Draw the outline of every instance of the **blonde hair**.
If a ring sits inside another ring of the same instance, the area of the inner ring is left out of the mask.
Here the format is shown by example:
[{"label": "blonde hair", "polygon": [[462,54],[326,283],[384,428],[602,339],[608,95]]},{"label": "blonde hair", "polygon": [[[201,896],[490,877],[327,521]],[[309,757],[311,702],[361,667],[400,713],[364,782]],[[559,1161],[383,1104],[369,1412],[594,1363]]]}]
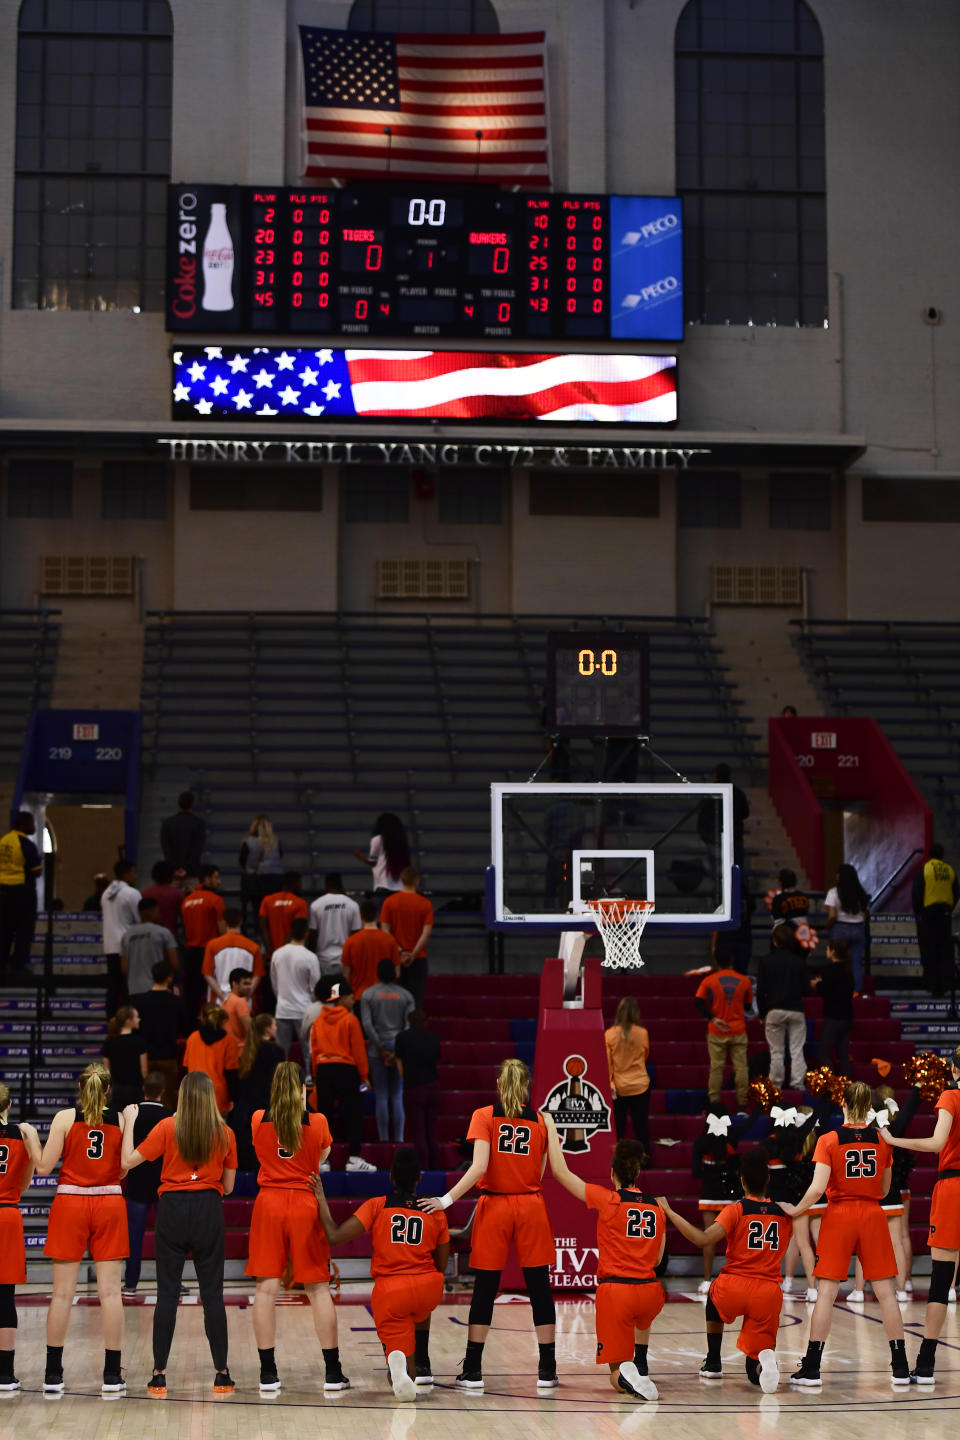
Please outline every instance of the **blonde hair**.
[{"label": "blonde hair", "polygon": [[264,814],[259,814],[253,818],[248,831],[248,836],[258,840],[264,852],[272,850],[277,844],[276,836],[271,822],[268,816]]},{"label": "blonde hair", "polygon": [[641,1017],[638,1003],[634,997],[628,995],[621,999],[616,1010],[615,1025],[619,1026],[624,1039],[627,1039],[630,1030],[635,1026],[639,1027],[641,1023]]},{"label": "blonde hair", "polygon": [[848,1084],[843,1095],[843,1105],[850,1119],[855,1122],[864,1122],[871,1107],[872,1098],[870,1086],[861,1081],[855,1081]]},{"label": "blonde hair", "polygon": [[182,1158],[194,1167],[212,1160],[217,1152],[226,1154],[229,1143],[227,1130],[218,1109],[214,1087],[209,1075],[203,1071],[192,1071],[185,1076],[180,1085],[174,1124],[175,1142]]},{"label": "blonde hair", "polygon": [[270,1117],[281,1145],[290,1155],[299,1152],[302,1141],[303,1102],[302,1095],[302,1077],[299,1065],[295,1062],[285,1061],[278,1065],[273,1074],[270,1093]]},{"label": "blonde hair", "polygon": [[528,1101],[531,1081],[530,1073],[526,1065],[519,1059],[511,1058],[502,1061],[498,1070],[497,1085],[505,1116],[509,1118],[515,1118],[521,1114]]},{"label": "blonde hair", "polygon": [[0,1115],[4,1114],[10,1106],[11,1094],[8,1086],[0,1081]]},{"label": "blonde hair", "polygon": [[271,1014],[263,1012],[254,1017],[248,1028],[238,1065],[238,1073],[240,1077],[248,1076],[256,1063],[256,1059],[267,1032],[276,1018]]},{"label": "blonde hair", "polygon": [[200,1023],[215,1029],[223,1026],[228,1019],[228,1012],[220,1006],[219,1002],[205,1002],[200,1010]]},{"label": "blonde hair", "polygon": [[94,1125],[99,1123],[107,1106],[107,1097],[110,1087],[110,1071],[100,1062],[94,1062],[85,1067],[78,1079],[79,1104],[85,1124]]}]

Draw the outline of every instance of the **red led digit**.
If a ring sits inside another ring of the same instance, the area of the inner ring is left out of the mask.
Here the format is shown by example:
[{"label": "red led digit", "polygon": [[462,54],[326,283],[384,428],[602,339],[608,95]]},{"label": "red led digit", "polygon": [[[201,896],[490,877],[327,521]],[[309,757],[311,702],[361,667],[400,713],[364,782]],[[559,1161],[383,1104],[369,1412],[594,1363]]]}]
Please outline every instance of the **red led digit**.
[{"label": "red led digit", "polygon": [[267,208],[264,213],[264,221],[267,223],[273,222],[275,215],[275,210],[272,208]]},{"label": "red led digit", "polygon": [[298,291],[293,293],[291,302],[294,308],[301,308],[303,301],[303,293]]},{"label": "red led digit", "polygon": [[508,272],[509,264],[509,249],[504,247],[499,247],[494,250],[493,263],[493,273],[504,274]]},{"label": "red led digit", "polygon": [[301,208],[296,208],[293,212],[293,221],[298,224],[302,223],[305,214]]},{"label": "red led digit", "polygon": [[569,293],[575,293],[576,289],[576,277],[567,278],[566,284],[566,288]]},{"label": "red led digit", "polygon": [[576,251],[576,238],[572,236],[567,238],[566,247],[568,251]]},{"label": "red led digit", "polygon": [[574,272],[577,267],[577,262],[575,257],[568,257],[566,261],[566,270],[569,272]]},{"label": "red led digit", "polygon": [[509,302],[502,302],[498,305],[497,316],[499,323],[509,323],[511,314],[511,306]]},{"label": "red led digit", "polygon": [[594,279],[592,282],[592,288],[595,293],[602,293],[603,287],[603,279]]},{"label": "red led digit", "polygon": [[329,223],[330,215],[330,211],[327,209],[321,209],[319,216],[319,220],[322,225],[325,225]]},{"label": "red led digit", "polygon": [[603,247],[603,242],[601,237],[594,237],[592,241],[592,249],[595,251],[601,251]]},{"label": "red led digit", "polygon": [[292,275],[292,282],[295,287],[298,287],[302,286],[303,280],[303,274],[301,270],[295,270]]},{"label": "red led digit", "polygon": [[593,313],[598,315],[603,313],[603,301],[598,299],[593,301],[592,305]]},{"label": "red led digit", "polygon": [[571,314],[576,313],[577,304],[576,300],[572,298],[568,298],[566,305],[567,312]]},{"label": "red led digit", "polygon": [[379,271],[382,261],[382,246],[378,244],[372,244],[367,246],[365,261],[365,269],[368,271]]},{"label": "red led digit", "polygon": [[319,279],[318,283],[321,288],[328,286],[329,282],[329,271],[321,271],[319,275]]},{"label": "red led digit", "polygon": [[364,299],[360,299],[355,302],[355,319],[359,320],[363,320],[367,318],[368,310],[368,302]]},{"label": "red led digit", "polygon": [[603,223],[602,216],[597,215],[592,218],[592,226],[593,230],[598,231],[602,229]]},{"label": "red led digit", "polygon": [[549,223],[548,216],[544,214],[545,215],[536,215],[534,218],[534,226],[538,229],[546,229]]},{"label": "red led digit", "polygon": [[255,231],[255,244],[273,244],[276,232],[271,228],[262,228]]},{"label": "red led digit", "polygon": [[300,246],[303,242],[303,233],[302,229],[295,229],[292,234],[293,243]]},{"label": "red led digit", "polygon": [[294,265],[302,265],[303,261],[303,251],[298,249],[293,251],[292,256],[292,261]]},{"label": "red led digit", "polygon": [[594,272],[601,272],[603,268],[603,261],[599,258],[594,258],[591,263],[592,268]]},{"label": "red led digit", "polygon": [[566,219],[566,228],[570,231],[575,230],[577,221],[575,215],[568,215]]},{"label": "red led digit", "polygon": [[326,267],[329,263],[329,251],[323,249],[319,254],[319,264]]}]

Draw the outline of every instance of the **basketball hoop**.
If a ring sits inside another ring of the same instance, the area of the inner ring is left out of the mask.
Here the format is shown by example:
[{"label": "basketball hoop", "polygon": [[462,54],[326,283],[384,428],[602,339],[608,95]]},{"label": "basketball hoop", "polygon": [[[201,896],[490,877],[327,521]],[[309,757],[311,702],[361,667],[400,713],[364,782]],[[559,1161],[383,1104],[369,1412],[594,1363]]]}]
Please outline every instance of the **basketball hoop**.
[{"label": "basketball hoop", "polygon": [[655,909],[654,901],[619,898],[604,898],[585,901],[587,908],[594,912],[596,922],[605,950],[604,964],[610,969],[630,969],[644,966],[639,951],[640,939],[646,924]]}]

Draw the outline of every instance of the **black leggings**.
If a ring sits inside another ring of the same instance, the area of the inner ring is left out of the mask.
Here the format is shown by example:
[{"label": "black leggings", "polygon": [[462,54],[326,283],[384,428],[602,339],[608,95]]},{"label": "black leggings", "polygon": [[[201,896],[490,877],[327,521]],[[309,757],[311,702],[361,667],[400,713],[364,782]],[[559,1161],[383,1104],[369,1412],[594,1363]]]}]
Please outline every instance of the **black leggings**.
[{"label": "black leggings", "polygon": [[[360,1073],[353,1064],[331,1062],[316,1064],[314,1075],[318,1110],[325,1116],[332,1131],[335,1126],[339,1137],[346,1140],[350,1156],[360,1155],[362,1140],[362,1104],[360,1096]],[[337,1110],[336,1121],[334,1117],[335,1106]]]},{"label": "black leggings", "polygon": [[226,1370],[228,1353],[226,1312],[223,1297],[224,1257],[224,1220],[222,1196],[215,1190],[172,1191],[159,1196],[156,1219],[156,1251],[157,1299],[153,1329],[154,1366],[157,1371],[165,1371],[175,1329],[183,1268],[189,1253],[194,1261],[204,1315],[204,1325],[215,1370]]},{"label": "black leggings", "polygon": [[649,1087],[644,1093],[625,1096],[617,1096],[613,1101],[613,1113],[616,1137],[618,1141],[625,1136],[628,1116],[632,1125],[635,1138],[649,1151],[648,1117],[650,1097]]},{"label": "black leggings", "polygon": [[18,1324],[15,1300],[15,1284],[1,1284],[0,1289],[0,1329],[16,1329]]},{"label": "black leggings", "polygon": [[[549,1268],[545,1266],[523,1268],[523,1276],[531,1303],[533,1323],[535,1327],[555,1324],[556,1315],[554,1302],[549,1283]],[[475,1270],[475,1281],[468,1319],[470,1325],[490,1325],[493,1317],[493,1307],[499,1287],[501,1274],[499,1270],[481,1270]]]}]

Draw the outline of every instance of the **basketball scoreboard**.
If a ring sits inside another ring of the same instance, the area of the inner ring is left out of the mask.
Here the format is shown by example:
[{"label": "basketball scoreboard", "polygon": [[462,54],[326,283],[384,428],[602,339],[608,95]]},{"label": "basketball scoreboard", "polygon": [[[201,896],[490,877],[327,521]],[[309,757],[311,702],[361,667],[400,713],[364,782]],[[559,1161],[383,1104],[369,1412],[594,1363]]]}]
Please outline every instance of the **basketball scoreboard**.
[{"label": "basketball scoreboard", "polygon": [[636,737],[648,730],[648,639],[641,632],[630,633],[573,631],[548,633],[547,699],[548,723],[553,733],[566,736]]},{"label": "basketball scoreboard", "polygon": [[301,333],[353,337],[407,336],[536,340],[682,340],[682,203],[674,197],[505,193],[473,186],[454,191],[425,185],[418,189],[362,186],[339,189],[171,185],[169,192],[168,249],[168,329],[181,332]]}]

